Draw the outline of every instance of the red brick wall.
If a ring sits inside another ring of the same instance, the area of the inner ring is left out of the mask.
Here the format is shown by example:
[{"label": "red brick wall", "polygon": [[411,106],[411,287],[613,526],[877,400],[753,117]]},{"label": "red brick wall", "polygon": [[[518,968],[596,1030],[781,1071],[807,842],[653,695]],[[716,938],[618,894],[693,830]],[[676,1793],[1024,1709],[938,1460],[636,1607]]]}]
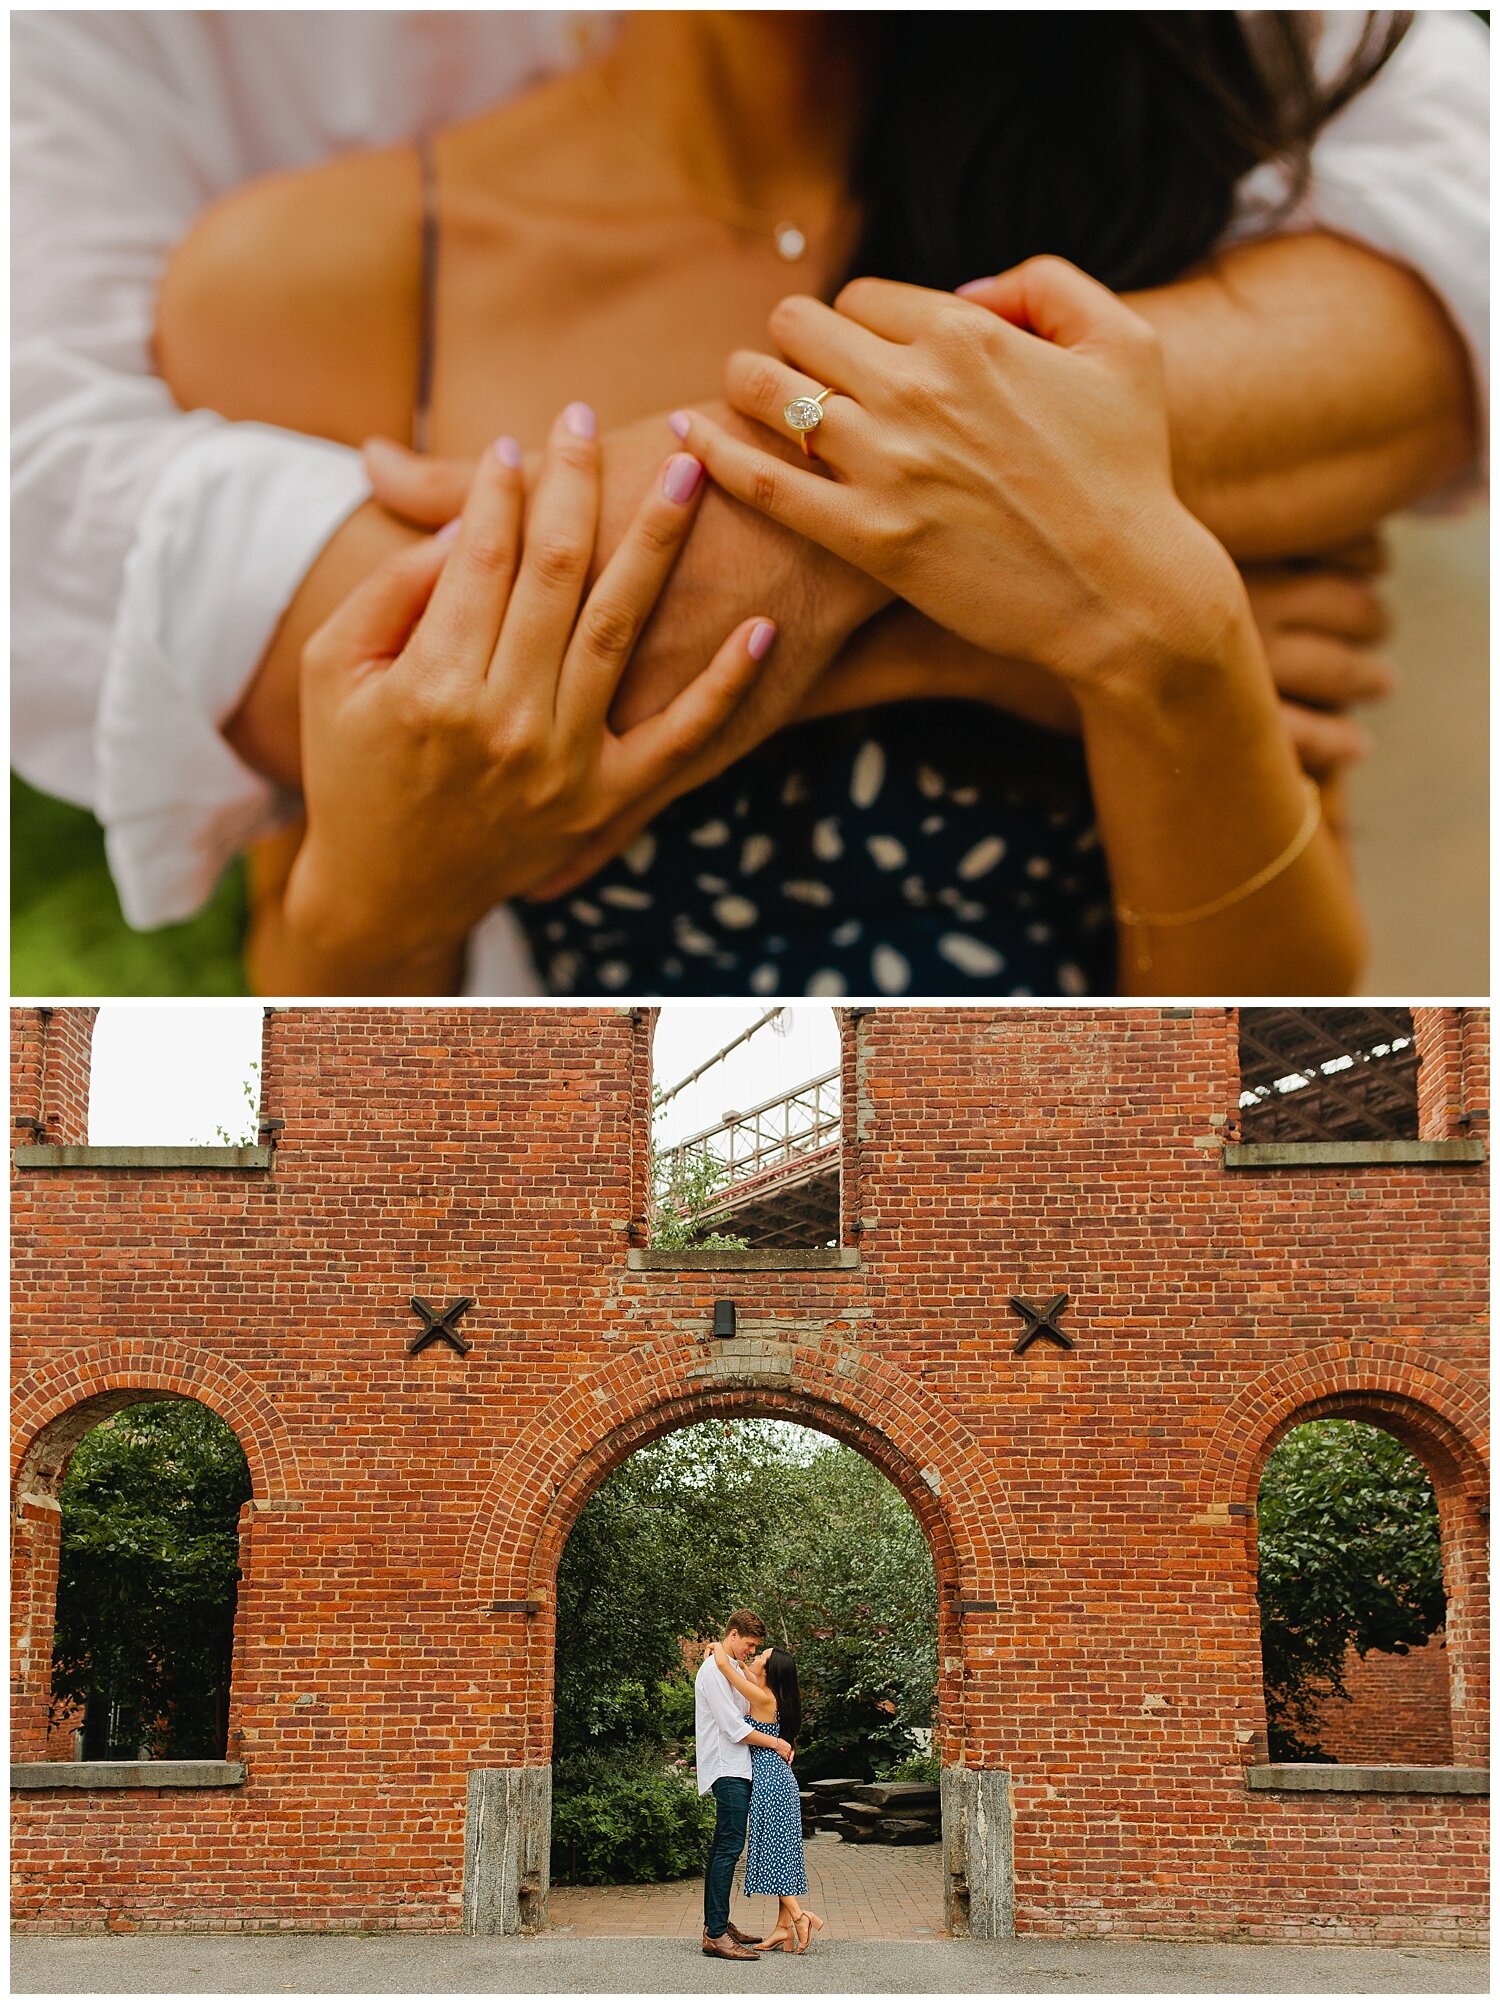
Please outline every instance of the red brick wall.
[{"label": "red brick wall", "polygon": [[86,1144],[88,1137],[88,1088],[92,1038],[97,1007],[12,1011],[12,1118],[40,1121],[44,1132],[22,1131],[18,1138],[24,1143],[39,1139],[54,1145]]},{"label": "red brick wall", "polygon": [[1320,1712],[1319,1746],[1324,1753],[1344,1764],[1452,1764],[1452,1745],[1448,1664],[1445,1637],[1438,1633],[1423,1646],[1401,1654],[1372,1651],[1362,1658],[1351,1648],[1342,1669],[1348,1700],[1330,1699]]},{"label": "red brick wall", "polygon": [[1461,1138],[1488,1131],[1489,1059],[1487,1012],[1428,1007],[1413,1009],[1413,1022],[1421,1057],[1418,1075],[1419,1131],[1424,1138]]},{"label": "red brick wall", "polygon": [[[845,1198],[863,1265],[832,1272],[633,1273],[624,1256],[641,1218],[650,1025],[631,1010],[276,1010],[268,1020],[263,1112],[285,1120],[273,1172],[20,1172],[13,1178],[15,1453],[24,1524],[17,1538],[15,1755],[41,1756],[61,1437],[130,1395],[198,1395],[234,1424],[250,1458],[229,1749],[250,1771],[236,1791],[17,1796],[15,1917],[22,1927],[457,1927],[468,1770],[548,1759],[556,1560],[589,1490],[641,1441],[715,1411],[801,1418],[868,1452],[911,1500],[931,1539],[940,1584],[941,1752],[1014,1776],[1017,1925],[1020,1932],[1430,1942],[1479,1939],[1484,1914],[1483,1799],[1251,1794],[1242,1769],[1264,1754],[1252,1513],[1264,1456],[1292,1423],[1335,1413],[1387,1425],[1423,1454],[1443,1513],[1457,1760],[1484,1759],[1485,1166],[1226,1172],[1210,1117],[1237,1104],[1233,1012],[881,1009],[859,1016],[845,1058],[859,1158]],[[475,1295],[467,1358],[438,1343],[409,1357],[408,1295]],[[736,1377],[706,1334],[714,1298],[730,1297],[778,1376]],[[1067,1289],[1071,1351],[1040,1340],[1017,1357],[1011,1292],[1041,1300]],[[491,1603],[541,1600],[535,1618]]]}]

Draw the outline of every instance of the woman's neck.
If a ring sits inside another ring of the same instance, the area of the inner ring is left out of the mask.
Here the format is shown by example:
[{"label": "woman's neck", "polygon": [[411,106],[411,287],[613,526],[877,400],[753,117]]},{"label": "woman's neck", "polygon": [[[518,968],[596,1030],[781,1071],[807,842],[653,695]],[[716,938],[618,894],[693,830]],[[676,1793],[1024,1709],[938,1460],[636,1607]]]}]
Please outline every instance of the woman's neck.
[{"label": "woman's neck", "polygon": [[717,202],[777,213],[831,208],[844,186],[858,100],[858,81],[849,28],[836,16],[815,13],[685,12],[630,13],[602,65],[607,88],[622,114],[638,132],[649,133],[666,171],[710,205]]}]

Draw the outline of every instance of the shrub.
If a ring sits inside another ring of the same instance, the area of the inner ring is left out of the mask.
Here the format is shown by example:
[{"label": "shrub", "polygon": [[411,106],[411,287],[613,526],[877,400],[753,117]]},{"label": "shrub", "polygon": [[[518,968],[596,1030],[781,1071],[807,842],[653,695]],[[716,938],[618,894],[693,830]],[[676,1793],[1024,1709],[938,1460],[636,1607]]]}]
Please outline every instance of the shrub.
[{"label": "shrub", "polygon": [[939,1785],[941,1773],[941,1762],[935,1754],[912,1754],[890,1766],[878,1769],[876,1779],[882,1781],[911,1781],[924,1783],[934,1787]]},{"label": "shrub", "polygon": [[716,1815],[712,1796],[698,1796],[690,1762],[682,1767],[664,1765],[658,1748],[627,1748],[610,1755],[588,1753],[564,1759],[555,1773],[551,1873],[555,1883],[587,1885],[660,1882],[701,1874]]}]

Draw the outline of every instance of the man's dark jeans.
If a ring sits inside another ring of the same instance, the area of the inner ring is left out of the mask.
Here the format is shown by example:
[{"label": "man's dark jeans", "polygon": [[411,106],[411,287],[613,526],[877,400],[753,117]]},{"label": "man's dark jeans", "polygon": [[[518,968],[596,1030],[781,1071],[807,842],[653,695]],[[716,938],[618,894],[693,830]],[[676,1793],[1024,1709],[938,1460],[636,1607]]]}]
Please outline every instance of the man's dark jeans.
[{"label": "man's dark jeans", "polygon": [[716,1807],[716,1824],[705,1873],[705,1932],[710,1939],[719,1940],[728,1928],[734,1869],[745,1847],[752,1784],[748,1779],[730,1776],[718,1779],[711,1785]]}]

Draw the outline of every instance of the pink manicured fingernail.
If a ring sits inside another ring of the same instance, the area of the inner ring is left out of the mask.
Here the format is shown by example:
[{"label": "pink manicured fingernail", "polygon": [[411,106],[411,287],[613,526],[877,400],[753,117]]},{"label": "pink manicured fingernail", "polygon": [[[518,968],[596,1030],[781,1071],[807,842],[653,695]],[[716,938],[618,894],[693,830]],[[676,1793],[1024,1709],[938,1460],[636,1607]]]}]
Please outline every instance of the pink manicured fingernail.
[{"label": "pink manicured fingernail", "polygon": [[667,422],[679,439],[685,439],[691,428],[691,419],[688,413],[680,410],[669,415]]},{"label": "pink manicured fingernail", "polygon": [[966,283],[955,289],[957,296],[968,296],[984,291],[992,281],[988,279],[981,278]]},{"label": "pink manicured fingernail", "polygon": [[501,437],[494,442],[493,449],[495,455],[501,464],[512,470],[519,469],[523,463],[523,454],[521,446],[517,440],[507,435]]},{"label": "pink manicured fingernail", "polygon": [[704,470],[702,462],[687,453],[673,456],[668,462],[663,475],[663,490],[667,498],[677,504],[684,504],[692,498],[700,483]]},{"label": "pink manicured fingernail", "polygon": [[586,403],[579,401],[568,404],[562,416],[567,429],[580,438],[593,440],[596,430],[596,418],[593,409]]},{"label": "pink manicured fingernail", "polygon": [[767,654],[776,636],[777,628],[773,621],[763,619],[757,622],[751,631],[747,644],[752,659],[759,661]]},{"label": "pink manicured fingernail", "polygon": [[442,542],[451,542],[459,533],[461,526],[461,518],[454,518],[440,528],[435,535],[435,540]]}]

